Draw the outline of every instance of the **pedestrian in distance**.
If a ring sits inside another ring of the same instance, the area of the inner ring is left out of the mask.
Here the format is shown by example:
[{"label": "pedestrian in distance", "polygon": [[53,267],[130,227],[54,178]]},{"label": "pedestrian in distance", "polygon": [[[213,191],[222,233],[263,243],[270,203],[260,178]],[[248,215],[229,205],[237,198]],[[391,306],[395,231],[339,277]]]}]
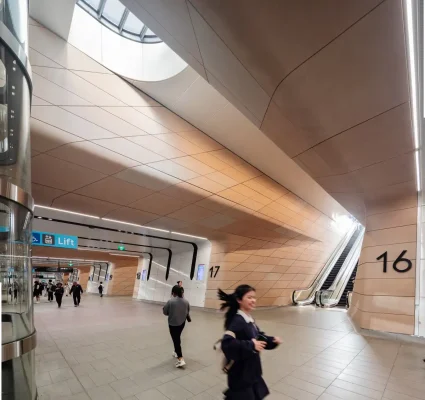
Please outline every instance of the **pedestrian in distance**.
[{"label": "pedestrian in distance", "polygon": [[81,285],[74,281],[70,291],[70,292],[73,295],[74,307],[78,307],[80,304],[81,299],[81,295],[83,292]]},{"label": "pedestrian in distance", "polygon": [[68,298],[70,292],[70,288],[69,283],[66,283],[64,286],[65,294]]},{"label": "pedestrian in distance", "polygon": [[56,301],[58,305],[58,308],[61,308],[62,300],[64,293],[64,289],[61,282],[57,283],[54,295],[55,295]]},{"label": "pedestrian in distance", "polygon": [[227,400],[262,400],[270,393],[262,376],[262,369],[260,355],[263,350],[272,350],[282,343],[279,337],[266,336],[255,323],[251,315],[256,305],[256,293],[254,288],[248,285],[239,285],[232,294],[227,294],[219,289],[218,296],[222,301],[221,310],[226,310],[224,327],[225,333],[221,343],[221,347],[226,359],[224,371],[228,374],[228,390],[224,393]]},{"label": "pedestrian in distance", "polygon": [[35,281],[34,283],[33,292],[33,297],[37,298],[36,299],[36,303],[39,303],[40,301],[40,285],[39,281]]},{"label": "pedestrian in distance", "polygon": [[183,283],[182,281],[177,281],[177,285],[182,289],[182,293],[184,296],[184,292]]},{"label": "pedestrian in distance", "polygon": [[172,288],[172,298],[167,302],[163,308],[163,314],[168,316],[168,322],[170,334],[173,342],[174,348],[173,357],[177,358],[176,367],[180,368],[186,365],[182,352],[181,343],[181,335],[185,326],[186,319],[190,323],[189,311],[190,313],[190,306],[188,301],[183,298],[183,289],[177,285]]},{"label": "pedestrian in distance", "polygon": [[103,290],[104,288],[102,283],[101,281],[99,287],[98,285],[98,290],[101,298],[102,296],[103,298]]},{"label": "pedestrian in distance", "polygon": [[50,279],[47,286],[48,297],[48,301],[51,302],[53,301],[53,296],[55,292],[56,288],[56,287],[52,281],[51,279]]}]

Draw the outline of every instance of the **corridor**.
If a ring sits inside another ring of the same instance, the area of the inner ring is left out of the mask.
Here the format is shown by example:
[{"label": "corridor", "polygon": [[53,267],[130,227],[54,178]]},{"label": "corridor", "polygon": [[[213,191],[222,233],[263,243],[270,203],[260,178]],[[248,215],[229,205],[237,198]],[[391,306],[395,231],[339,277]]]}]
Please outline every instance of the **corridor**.
[{"label": "corridor", "polygon": [[[122,297],[100,297],[84,294],[80,308],[74,308],[70,297],[65,298],[63,309],[57,309],[55,304],[43,303],[35,305],[35,319],[39,341],[36,351],[37,362],[36,375],[40,400],[137,400],[204,400],[221,399],[225,384],[225,377],[219,370],[220,357],[212,350],[213,343],[222,335],[222,315],[215,312],[192,310],[192,323],[187,325],[183,334],[183,351],[187,364],[186,369],[176,369],[171,355],[172,347],[165,318],[159,305],[149,304]],[[281,336],[285,342],[279,349],[263,354],[264,377],[271,390],[270,400],[339,400],[362,400],[373,399],[406,400],[425,399],[425,365],[422,360],[425,354],[425,347],[417,345],[364,337],[355,333],[344,311],[293,307],[257,311],[255,315],[257,324],[269,334]]]}]

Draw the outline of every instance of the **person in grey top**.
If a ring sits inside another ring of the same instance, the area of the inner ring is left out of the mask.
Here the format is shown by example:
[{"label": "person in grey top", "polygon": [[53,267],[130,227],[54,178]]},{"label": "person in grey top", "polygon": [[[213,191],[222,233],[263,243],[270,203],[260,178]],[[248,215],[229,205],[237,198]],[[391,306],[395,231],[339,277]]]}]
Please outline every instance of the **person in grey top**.
[{"label": "person in grey top", "polygon": [[181,335],[185,326],[186,318],[190,321],[190,317],[188,318],[190,310],[189,302],[183,298],[183,289],[177,285],[172,288],[172,298],[167,302],[163,308],[164,315],[168,316],[168,322],[170,334],[174,345],[174,351],[173,356],[178,359],[176,365],[177,369],[186,365],[182,354],[181,343]]}]

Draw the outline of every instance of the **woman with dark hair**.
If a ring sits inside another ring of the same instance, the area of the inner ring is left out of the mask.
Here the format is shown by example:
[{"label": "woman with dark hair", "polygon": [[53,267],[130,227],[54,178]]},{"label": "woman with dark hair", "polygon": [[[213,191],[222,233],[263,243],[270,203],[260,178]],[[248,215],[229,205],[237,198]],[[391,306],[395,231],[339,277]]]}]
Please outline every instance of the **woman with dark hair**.
[{"label": "woman with dark hair", "polygon": [[163,314],[168,316],[168,322],[170,334],[174,345],[173,357],[177,358],[176,367],[180,368],[186,365],[182,352],[181,345],[181,335],[185,326],[186,318],[190,323],[190,315],[189,317],[190,307],[189,302],[183,298],[183,289],[176,284],[172,289],[172,298],[167,302],[163,308]]},{"label": "woman with dark hair", "polygon": [[255,309],[256,301],[255,289],[248,285],[239,285],[233,294],[227,294],[219,289],[218,296],[222,301],[221,310],[227,309],[225,317],[225,333],[221,345],[222,350],[226,358],[226,371],[228,375],[228,389],[225,393],[225,399],[230,400],[261,400],[270,393],[262,376],[260,353],[264,350],[272,350],[282,343],[280,338],[267,336],[259,329],[251,315],[252,310]]}]

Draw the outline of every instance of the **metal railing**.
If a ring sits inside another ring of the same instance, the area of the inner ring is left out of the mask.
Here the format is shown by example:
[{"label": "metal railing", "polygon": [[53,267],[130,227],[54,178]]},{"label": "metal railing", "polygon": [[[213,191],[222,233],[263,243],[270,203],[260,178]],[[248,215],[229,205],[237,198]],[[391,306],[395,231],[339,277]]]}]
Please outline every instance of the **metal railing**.
[{"label": "metal railing", "polygon": [[338,246],[333,251],[328,260],[309,288],[305,289],[295,290],[292,294],[292,298],[293,304],[298,305],[307,305],[312,303],[315,299],[315,293],[321,288],[323,284],[326,280],[333,267],[339,258],[346,247],[351,238],[358,228],[360,224],[354,222],[351,228],[340,242]]},{"label": "metal railing", "polygon": [[319,290],[316,294],[315,298],[317,306],[326,307],[333,307],[337,306],[342,296],[346,286],[350,279],[353,271],[356,266],[360,256],[362,245],[365,229],[363,226],[359,226],[360,232],[350,251],[340,269],[334,281],[327,290]]}]

